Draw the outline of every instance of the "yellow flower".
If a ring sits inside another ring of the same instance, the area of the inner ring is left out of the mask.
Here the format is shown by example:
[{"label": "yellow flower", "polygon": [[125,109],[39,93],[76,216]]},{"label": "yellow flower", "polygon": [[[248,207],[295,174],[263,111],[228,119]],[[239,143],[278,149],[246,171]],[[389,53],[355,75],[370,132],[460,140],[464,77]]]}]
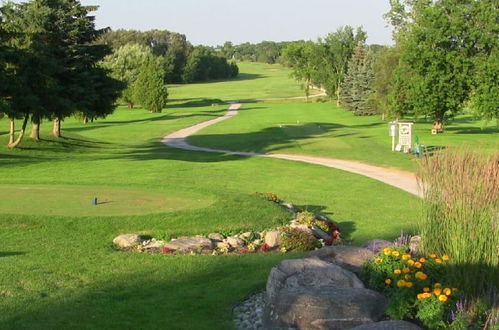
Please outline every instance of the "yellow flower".
[{"label": "yellow flower", "polygon": [[420,271],[418,271],[417,273],[416,271],[415,277],[420,280],[425,280],[429,277],[426,274]]},{"label": "yellow flower", "polygon": [[411,266],[415,264],[414,260],[411,259],[406,262]]},{"label": "yellow flower", "polygon": [[410,288],[414,287],[413,286],[413,283],[411,282],[405,282],[405,287]]},{"label": "yellow flower", "polygon": [[401,274],[401,270],[399,269],[395,269],[393,272],[393,273],[399,275],[397,274]]},{"label": "yellow flower", "polygon": [[414,266],[419,269],[423,266],[422,263],[418,262],[416,262],[415,261]]},{"label": "yellow flower", "polygon": [[405,273],[409,273],[410,272],[410,268],[406,267],[405,267],[401,270]]},{"label": "yellow flower", "polygon": [[426,298],[431,298],[432,294],[427,292],[423,294],[423,297]]},{"label": "yellow flower", "polygon": [[419,262],[423,263],[427,261],[426,260],[425,258],[421,258],[420,257]]},{"label": "yellow flower", "polygon": [[392,253],[391,254],[396,257],[399,257],[400,256],[400,252],[398,251],[392,251]]},{"label": "yellow flower", "polygon": [[403,256],[402,254],[402,259],[405,261],[410,259],[411,257],[411,255],[409,254],[404,254]]},{"label": "yellow flower", "polygon": [[449,256],[447,255],[443,255],[442,258],[444,261],[448,261],[449,260]]},{"label": "yellow flower", "polygon": [[440,288],[442,286],[441,283],[438,282],[434,284],[435,289],[436,288]]},{"label": "yellow flower", "polygon": [[388,256],[389,255],[391,254],[391,249],[389,248],[385,248],[383,251],[384,255]]},{"label": "yellow flower", "polygon": [[435,288],[433,291],[433,293],[437,296],[441,295],[442,291],[440,288]]},{"label": "yellow flower", "polygon": [[435,254],[431,254],[430,257],[434,259],[438,256]]},{"label": "yellow flower", "polygon": [[448,299],[449,298],[445,295],[439,295],[438,298],[441,302],[446,302]]},{"label": "yellow flower", "polygon": [[417,293],[417,299],[421,299],[419,300],[424,299],[424,294],[423,293],[419,293],[418,295]]},{"label": "yellow flower", "polygon": [[385,284],[390,285],[392,282],[392,280],[388,278],[389,279],[385,279]]},{"label": "yellow flower", "polygon": [[409,274],[407,274],[403,277],[407,280],[411,279],[411,275]]},{"label": "yellow flower", "polygon": [[438,264],[441,264],[442,262],[442,260],[438,258],[436,260],[435,258],[435,262]]},{"label": "yellow flower", "polygon": [[444,294],[448,296],[451,295],[452,291],[450,288],[445,288],[443,291]]},{"label": "yellow flower", "polygon": [[377,257],[375,260],[375,263],[381,263],[382,262],[382,258]]},{"label": "yellow flower", "polygon": [[429,292],[430,290],[430,288],[426,287],[424,288],[423,289],[424,292]]},{"label": "yellow flower", "polygon": [[397,286],[400,287],[405,287],[406,282],[403,280],[398,280],[397,282]]}]

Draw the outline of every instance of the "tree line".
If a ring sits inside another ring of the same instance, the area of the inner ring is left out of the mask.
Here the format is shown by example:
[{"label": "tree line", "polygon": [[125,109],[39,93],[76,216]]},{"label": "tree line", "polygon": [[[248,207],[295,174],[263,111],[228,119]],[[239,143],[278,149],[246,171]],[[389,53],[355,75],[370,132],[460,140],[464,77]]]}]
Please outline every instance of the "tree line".
[{"label": "tree line", "polygon": [[336,99],[337,103],[359,115],[382,113],[384,117],[422,116],[434,119],[434,128],[442,130],[444,120],[452,118],[464,108],[472,109],[477,116],[488,120],[499,119],[499,63],[498,52],[499,36],[498,2],[493,0],[390,0],[391,9],[385,16],[394,27],[395,46],[366,45],[366,34],[361,28],[343,27],[316,42],[304,41],[290,43],[282,50],[283,62],[292,68],[294,77],[302,81],[307,97],[311,86],[323,88],[331,98]]}]

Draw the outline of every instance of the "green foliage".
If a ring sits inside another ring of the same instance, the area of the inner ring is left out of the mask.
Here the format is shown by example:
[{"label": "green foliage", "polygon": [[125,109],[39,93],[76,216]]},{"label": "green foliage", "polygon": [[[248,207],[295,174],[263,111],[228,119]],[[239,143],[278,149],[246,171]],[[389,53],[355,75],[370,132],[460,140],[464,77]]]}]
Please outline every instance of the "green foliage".
[{"label": "green foliage", "polygon": [[220,79],[233,77],[237,76],[238,72],[237,66],[234,62],[228,63],[226,58],[218,56],[207,47],[201,46],[196,46],[189,56],[182,76],[183,81],[186,82],[206,81],[212,79]]},{"label": "green foliage", "polygon": [[145,108],[151,112],[161,112],[167,103],[168,93],[166,84],[164,82],[164,71],[161,63],[157,58],[150,56],[141,68],[134,87],[134,99],[138,102]]},{"label": "green foliage", "polygon": [[397,108],[392,109],[390,106],[390,94],[393,89],[394,91],[394,71],[397,67],[399,63],[399,50],[394,47],[385,47],[376,53],[373,66],[374,76],[372,87],[374,91],[374,99],[376,104],[376,108],[380,110],[384,113],[397,111]]},{"label": "green foliage", "polygon": [[417,310],[416,317],[422,321],[424,325],[430,329],[436,329],[445,327],[444,317],[445,317],[448,311],[446,309],[447,305],[443,304],[439,301],[437,297],[433,296],[431,298],[417,301],[416,306]]},{"label": "green foliage", "polygon": [[126,44],[116,50],[111,54],[105,57],[101,63],[101,66],[111,71],[111,76],[127,84],[127,88],[122,91],[121,96],[124,102],[128,103],[132,108],[134,103],[134,91],[135,83],[142,67],[152,55],[152,51],[145,46],[137,44]]},{"label": "green foliage", "polygon": [[293,228],[285,227],[281,228],[280,247],[285,249],[287,251],[307,251],[312,250],[319,246],[318,240],[312,235],[300,230]]},{"label": "green foliage", "polygon": [[374,79],[373,64],[373,54],[363,44],[359,44],[355,50],[353,55],[348,65],[348,71],[341,86],[341,92],[340,96],[341,104],[351,111],[356,115],[372,115],[378,112],[377,111],[374,105],[374,92],[372,84]]},{"label": "green foliage", "polygon": [[454,279],[467,295],[476,298],[482,296],[491,290],[497,290],[499,286],[499,256],[496,251],[499,244],[499,226],[497,226],[497,216],[499,208],[499,153],[496,152],[490,155],[483,155],[470,150],[461,150],[457,149],[439,153],[430,158],[423,159],[419,173],[424,189],[423,217],[420,222],[423,250],[449,254],[453,261],[451,272]]},{"label": "green foliage", "polygon": [[323,221],[316,219],[316,217],[314,213],[307,211],[302,211],[297,214],[296,220],[297,218],[298,223],[305,225],[306,225],[310,228],[312,228],[312,226],[316,226],[322,230],[327,233],[329,232],[329,228],[327,224]]}]

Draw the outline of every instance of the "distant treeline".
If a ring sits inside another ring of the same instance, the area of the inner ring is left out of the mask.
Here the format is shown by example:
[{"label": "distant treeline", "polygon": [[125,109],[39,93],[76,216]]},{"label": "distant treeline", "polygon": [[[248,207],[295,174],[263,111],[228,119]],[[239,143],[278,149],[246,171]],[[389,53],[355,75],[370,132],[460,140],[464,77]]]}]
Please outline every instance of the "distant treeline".
[{"label": "distant treeline", "polygon": [[165,75],[165,82],[170,83],[186,83],[204,81],[214,79],[224,79],[234,77],[238,75],[238,68],[235,62],[230,61],[222,54],[208,47],[202,46],[194,46],[187,40],[185,35],[164,30],[139,31],[133,30],[121,30],[110,31],[102,35],[97,42],[109,45],[115,52],[124,46],[134,44],[142,46],[148,49],[161,62]]},{"label": "distant treeline", "polygon": [[284,49],[290,44],[295,42],[284,42],[264,41],[254,44],[247,42],[237,45],[233,45],[233,42],[227,41],[221,46],[216,47],[216,51],[218,52],[227,58],[239,61],[244,61],[268,63],[269,64],[280,63],[282,59],[281,56]]}]

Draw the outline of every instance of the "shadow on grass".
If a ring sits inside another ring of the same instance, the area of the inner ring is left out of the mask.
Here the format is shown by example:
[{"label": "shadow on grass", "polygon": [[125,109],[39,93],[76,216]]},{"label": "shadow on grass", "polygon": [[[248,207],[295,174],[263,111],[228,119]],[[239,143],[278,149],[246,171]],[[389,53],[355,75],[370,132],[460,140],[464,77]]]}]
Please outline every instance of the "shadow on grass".
[{"label": "shadow on grass", "polygon": [[4,252],[0,251],[0,258],[5,257],[16,256],[28,254],[25,252]]}]

